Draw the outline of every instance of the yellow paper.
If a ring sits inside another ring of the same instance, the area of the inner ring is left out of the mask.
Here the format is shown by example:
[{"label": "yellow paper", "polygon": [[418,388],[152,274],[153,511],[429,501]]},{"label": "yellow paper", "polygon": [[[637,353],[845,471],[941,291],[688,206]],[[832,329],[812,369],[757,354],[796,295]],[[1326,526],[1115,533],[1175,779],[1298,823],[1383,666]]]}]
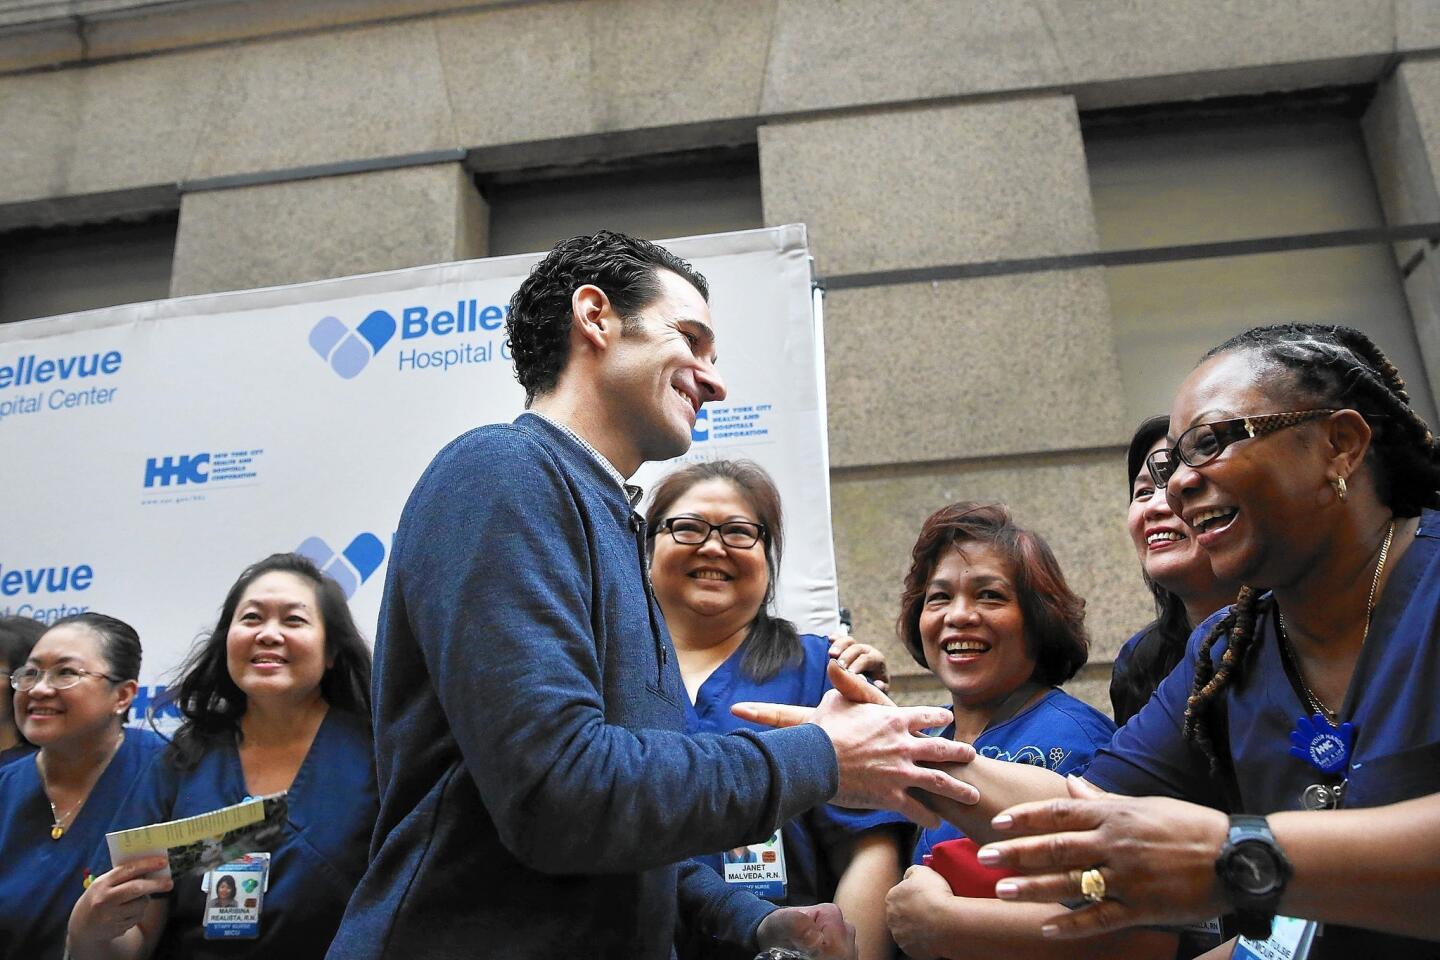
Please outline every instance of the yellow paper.
[{"label": "yellow paper", "polygon": [[162,853],[166,850],[220,837],[227,833],[262,821],[265,817],[264,798],[254,798],[239,804],[191,817],[107,834],[107,840],[113,863],[118,863],[149,854]]}]

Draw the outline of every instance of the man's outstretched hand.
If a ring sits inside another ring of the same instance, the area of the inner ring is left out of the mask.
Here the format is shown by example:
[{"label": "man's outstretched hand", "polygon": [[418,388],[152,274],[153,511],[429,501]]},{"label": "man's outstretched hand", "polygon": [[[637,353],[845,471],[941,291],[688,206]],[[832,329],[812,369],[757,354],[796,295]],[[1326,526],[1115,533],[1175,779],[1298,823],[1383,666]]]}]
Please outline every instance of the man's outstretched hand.
[{"label": "man's outstretched hand", "polygon": [[976,788],[930,765],[967,763],[975,757],[971,745],[922,734],[925,729],[946,726],[952,718],[947,709],[927,707],[897,707],[886,695],[864,679],[831,662],[827,673],[834,687],[815,709],[765,703],[738,703],[731,710],[737,717],[770,726],[788,726],[810,722],[825,730],[835,748],[839,770],[839,789],[831,801],[841,806],[893,810],[926,827],[939,826],[940,818],[917,799],[915,790],[966,805],[979,802]]}]

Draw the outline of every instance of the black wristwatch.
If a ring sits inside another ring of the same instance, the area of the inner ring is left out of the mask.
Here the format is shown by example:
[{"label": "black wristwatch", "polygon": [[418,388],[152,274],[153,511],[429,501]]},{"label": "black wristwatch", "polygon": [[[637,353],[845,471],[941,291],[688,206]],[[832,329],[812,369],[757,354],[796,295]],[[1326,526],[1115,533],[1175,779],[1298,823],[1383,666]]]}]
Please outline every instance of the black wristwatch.
[{"label": "black wristwatch", "polygon": [[1214,864],[1222,886],[1232,903],[1240,934],[1248,938],[1260,940],[1268,939],[1280,899],[1293,872],[1291,866],[1278,845],[1264,817],[1232,815],[1226,844]]}]

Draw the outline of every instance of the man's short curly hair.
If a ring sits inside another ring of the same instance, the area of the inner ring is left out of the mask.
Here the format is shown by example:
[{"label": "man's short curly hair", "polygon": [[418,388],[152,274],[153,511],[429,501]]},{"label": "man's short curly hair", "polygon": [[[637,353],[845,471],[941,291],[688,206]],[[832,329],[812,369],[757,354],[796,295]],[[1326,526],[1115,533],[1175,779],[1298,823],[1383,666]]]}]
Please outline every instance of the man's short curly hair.
[{"label": "man's short curly hair", "polygon": [[578,287],[589,284],[603,290],[622,322],[622,334],[628,333],[636,314],[659,298],[661,289],[656,270],[669,270],[689,282],[708,301],[708,282],[689,263],[652,242],[611,231],[601,231],[591,236],[577,236],[558,243],[533,269],[510,299],[506,341],[515,366],[515,376],[525,390],[527,408],[535,397],[553,390],[568,360],[572,294]]}]

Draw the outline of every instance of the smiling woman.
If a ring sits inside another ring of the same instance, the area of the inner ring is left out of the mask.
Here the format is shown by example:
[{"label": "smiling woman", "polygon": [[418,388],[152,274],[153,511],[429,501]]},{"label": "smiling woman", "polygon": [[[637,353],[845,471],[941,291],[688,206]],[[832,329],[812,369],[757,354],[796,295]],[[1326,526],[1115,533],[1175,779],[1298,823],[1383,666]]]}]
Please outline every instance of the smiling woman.
[{"label": "smiling woman", "polygon": [[[1084,627],[1084,600],[1072,593],[1048,545],[1041,537],[1016,525],[1005,505],[962,502],[942,508],[925,521],[912,552],[912,560],[901,597],[899,636],[916,661],[931,670],[951,694],[954,723],[941,735],[973,743],[981,756],[1024,763],[1061,773],[1082,769],[1096,749],[1108,742],[1115,725],[1102,714],[1059,689],[1087,660],[1089,640]],[[913,858],[918,864],[935,843],[963,836],[949,824],[923,832]]]},{"label": "smiling woman", "polygon": [[1215,577],[1208,555],[1201,549],[1190,527],[1171,510],[1163,488],[1157,487],[1146,465],[1147,457],[1167,447],[1168,415],[1148,418],[1134,431],[1127,456],[1130,503],[1127,516],[1127,529],[1141,566],[1143,579],[1155,599],[1156,619],[1127,640],[1115,658],[1110,691],[1114,718],[1121,726],[1136,714],[1181,659],[1192,629],[1210,614],[1233,601],[1239,586]]},{"label": "smiling woman", "polygon": [[164,742],[151,732],[123,728],[136,691],[141,651],[138,635],[127,624],[102,614],[86,613],[58,621],[40,637],[26,659],[5,679],[14,692],[14,708],[21,732],[39,750],[0,769],[0,952],[0,956],[58,960],[64,951],[65,925],[73,904],[82,893],[86,867],[130,784],[148,765]]},{"label": "smiling woman", "polygon": [[[1097,749],[1108,743],[1115,725],[1099,711],[1057,689],[1083,665],[1089,654],[1082,599],[1071,591],[1050,548],[1041,537],[1017,525],[1005,505],[961,502],[940,509],[925,521],[916,542],[901,597],[899,635],[916,660],[931,670],[951,694],[954,722],[940,735],[973,743],[978,757],[1066,774],[1083,770]],[[1085,952],[1047,950],[1039,934],[1044,914],[993,900],[997,875],[978,864],[975,844],[952,824],[922,831],[913,855],[914,864],[931,864],[945,879],[918,867],[888,897],[888,914],[893,934],[907,956],[918,958],[1044,957],[1171,958],[1175,939],[1164,934],[1121,935],[1102,939]]]},{"label": "smiling woman", "polygon": [[[669,475],[657,484],[647,515],[651,537],[651,581],[674,643],[688,697],[687,731],[724,733],[757,727],[732,717],[728,707],[739,700],[769,700],[813,707],[830,687],[826,677],[831,641],[817,635],[799,635],[794,625],[770,612],[784,542],[780,495],[762,467],[746,461],[716,461],[688,466]],[[884,890],[898,878],[901,820],[892,814],[843,810],[826,804],[785,824],[779,832],[783,862],[763,891],[773,903],[802,906],[833,900],[856,929],[860,960],[890,955],[891,948],[881,909]],[[757,943],[749,942],[748,931],[700,929],[696,917],[681,917],[685,928],[678,951],[682,960],[754,956],[757,946],[787,946],[779,933],[790,914],[755,902],[747,913],[760,921]],[[884,674],[883,658],[871,647],[854,643],[838,655],[850,669]],[[747,890],[743,873],[726,867],[720,852],[693,861],[701,869],[713,871]]]},{"label": "smiling woman", "polygon": [[1210,557],[1215,574],[1249,584],[1231,608],[1199,625],[1179,666],[1084,773],[1090,784],[1124,796],[1095,797],[1091,788],[980,759],[958,774],[980,787],[981,803],[945,812],[974,833],[1038,835],[982,849],[981,862],[1034,876],[1003,881],[996,891],[1008,898],[1052,902],[1082,894],[1094,902],[1074,912],[1056,911],[1046,923],[1052,937],[1078,937],[1137,924],[1188,921],[1230,912],[1244,935],[1265,939],[1277,912],[1325,924],[1310,957],[1432,958],[1440,935],[1437,835],[1430,822],[1440,790],[1440,617],[1440,445],[1412,408],[1400,373],[1368,337],[1352,328],[1291,324],[1251,329],[1213,349],[1182,383],[1169,415],[1176,443],[1151,460],[1172,509]]},{"label": "smiling woman", "polygon": [[[200,814],[255,796],[287,791],[289,819],[279,843],[269,851],[268,876],[258,940],[245,943],[247,952],[317,960],[325,955],[352,889],[362,873],[377,806],[369,707],[370,652],[353,622],[341,588],[296,554],[276,554],[248,568],[230,589],[215,628],[192,652],[173,691],[184,720],[170,748],[155,760],[114,819],[116,830]],[[235,945],[208,939],[202,920],[208,898],[197,878],[179,878],[169,897],[145,898],[171,890],[169,882],[143,879],[156,866],[140,861],[105,872],[106,864],[96,864],[97,878],[76,906],[69,925],[71,955],[76,958],[174,956],[194,958],[233,956]]]}]

